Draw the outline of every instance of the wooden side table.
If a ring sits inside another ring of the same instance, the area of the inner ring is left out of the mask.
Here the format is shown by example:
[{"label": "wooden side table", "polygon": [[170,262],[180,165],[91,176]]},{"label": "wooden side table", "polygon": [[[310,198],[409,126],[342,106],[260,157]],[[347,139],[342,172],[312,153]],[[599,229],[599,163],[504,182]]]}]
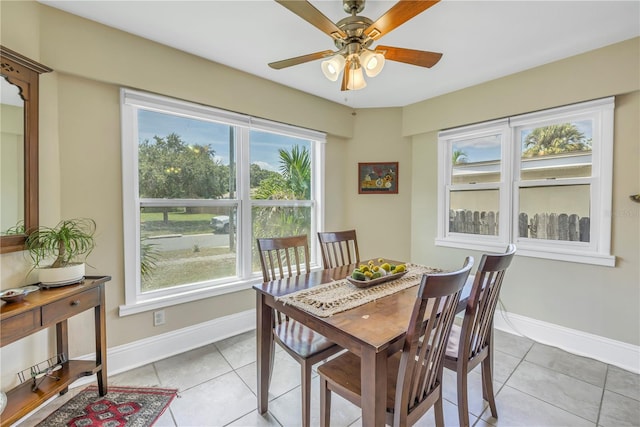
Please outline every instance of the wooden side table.
[{"label": "wooden side table", "polygon": [[41,289],[28,294],[22,302],[4,303],[0,307],[0,346],[3,347],[43,329],[55,325],[56,331],[57,354],[63,353],[69,359],[68,344],[68,318],[94,307],[95,319],[95,339],[96,361],[74,360],[67,360],[55,374],[59,379],[44,377],[36,390],[32,392],[32,381],[26,381],[7,392],[7,406],[0,416],[2,426],[8,426],[38,407],[41,403],[58,393],[63,394],[68,390],[69,385],[82,376],[97,375],[99,394],[103,397],[107,392],[105,299],[105,283],[111,280],[111,276],[87,276],[81,283],[52,289]]}]

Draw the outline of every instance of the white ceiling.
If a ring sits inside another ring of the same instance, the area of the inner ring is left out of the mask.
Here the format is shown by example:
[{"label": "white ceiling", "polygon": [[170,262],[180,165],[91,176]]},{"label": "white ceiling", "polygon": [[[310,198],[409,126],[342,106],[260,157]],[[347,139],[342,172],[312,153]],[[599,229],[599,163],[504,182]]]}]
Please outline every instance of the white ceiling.
[{"label": "white ceiling", "polygon": [[[249,73],[354,108],[403,106],[635,37],[640,36],[640,1],[480,1],[444,0],[381,38],[378,44],[444,53],[439,63],[430,69],[389,61],[377,78],[367,78],[368,86],[362,90],[340,92],[340,82],[330,82],[321,74],[320,60],[275,71],[266,65],[270,62],[334,48],[331,38],[272,0],[246,1],[191,1],[39,0],[42,3]],[[334,22],[347,16],[339,0],[312,0],[313,4]],[[361,14],[374,21],[393,5],[395,1],[368,0]]]}]

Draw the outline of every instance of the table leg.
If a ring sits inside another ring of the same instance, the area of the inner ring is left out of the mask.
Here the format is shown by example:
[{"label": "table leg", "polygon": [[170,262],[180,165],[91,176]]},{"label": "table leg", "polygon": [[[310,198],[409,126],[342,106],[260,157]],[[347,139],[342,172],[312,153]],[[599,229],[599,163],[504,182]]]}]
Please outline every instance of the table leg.
[{"label": "table leg", "polygon": [[[69,353],[68,338],[68,322],[66,318],[56,324],[56,342],[57,354],[63,354],[68,361],[70,357]],[[59,394],[62,395],[68,391],[68,386],[67,388],[62,389]]]},{"label": "table leg", "polygon": [[258,412],[262,414],[266,413],[268,409],[268,395],[270,375],[271,355],[273,345],[272,328],[272,310],[264,301],[264,295],[258,292],[256,303],[257,323],[256,327],[257,343],[257,390]]},{"label": "table leg", "polygon": [[363,426],[385,426],[386,408],[387,372],[387,356],[386,352],[377,352],[372,348],[363,348],[361,358],[362,420]]},{"label": "table leg", "polygon": [[101,297],[101,304],[94,309],[95,331],[96,359],[96,364],[101,367],[97,373],[98,391],[100,396],[103,396],[107,394],[107,358],[106,327],[106,314],[104,292],[105,294],[104,284],[100,285]]}]

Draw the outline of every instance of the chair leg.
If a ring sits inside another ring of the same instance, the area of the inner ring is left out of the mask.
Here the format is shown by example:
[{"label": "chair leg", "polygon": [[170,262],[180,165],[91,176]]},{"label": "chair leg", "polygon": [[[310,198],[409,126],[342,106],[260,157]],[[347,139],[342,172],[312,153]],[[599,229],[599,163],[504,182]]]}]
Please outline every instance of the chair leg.
[{"label": "chair leg", "polygon": [[443,427],[445,426],[444,421],[443,402],[442,395],[440,395],[439,399],[435,402],[434,406],[435,424],[438,427]]},{"label": "chair leg", "polygon": [[[493,327],[492,327],[488,341],[489,341],[488,348],[488,353],[487,358],[489,358],[489,363],[491,370],[491,381],[492,379],[492,374],[494,369],[493,338]],[[484,364],[483,362],[482,366],[483,380],[482,378],[483,388],[482,387],[483,395],[483,399],[487,401],[491,400],[490,399],[485,386],[484,371],[485,373]]]},{"label": "chair leg", "polygon": [[458,364],[457,369],[457,395],[459,418],[460,427],[469,427],[468,391],[467,389],[468,375],[466,370],[466,366]]},{"label": "chair leg", "polygon": [[301,361],[301,383],[302,405],[302,427],[310,427],[310,416],[311,372],[312,366],[305,361]]},{"label": "chair leg", "polygon": [[329,427],[330,423],[331,399],[331,392],[328,387],[327,381],[322,377],[320,377],[320,427]]},{"label": "chair leg", "polygon": [[481,376],[482,394],[482,399],[488,402],[489,400],[488,393],[486,389],[486,381],[485,377],[486,373],[485,374],[484,364],[481,364]]},{"label": "chair leg", "polygon": [[485,398],[489,403],[491,411],[493,417],[497,419],[498,417],[494,394],[493,385],[492,365],[491,361],[492,360],[488,357],[483,360],[481,368],[482,375],[483,389],[486,393]]},{"label": "chair leg", "polygon": [[269,370],[268,381],[268,385],[267,389],[269,389],[274,365],[275,353],[275,342],[273,337],[272,336],[271,343],[271,347],[270,356],[271,354],[270,361]]}]

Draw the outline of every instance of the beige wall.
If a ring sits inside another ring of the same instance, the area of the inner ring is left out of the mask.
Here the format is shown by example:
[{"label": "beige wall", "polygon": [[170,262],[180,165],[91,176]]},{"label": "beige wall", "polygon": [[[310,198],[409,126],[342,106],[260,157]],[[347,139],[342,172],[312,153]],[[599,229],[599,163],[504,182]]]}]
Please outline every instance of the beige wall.
[{"label": "beige wall", "polygon": [[638,90],[640,65],[638,58],[640,39],[636,38],[564,60],[559,61],[438,97],[403,108],[403,134],[408,136],[469,124],[580,102]]},{"label": "beige wall", "polygon": [[[89,260],[89,274],[105,274],[113,276],[107,287],[107,345],[113,347],[253,308],[255,297],[252,289],[166,308],[167,325],[153,328],[151,312],[122,317],[118,317],[118,307],[124,303],[122,196],[119,89],[124,86],[140,89],[327,132],[328,136],[326,156],[339,172],[345,169],[343,151],[353,133],[354,119],[351,109],[237,71],[88,21],[33,2],[0,2],[2,44],[53,68],[54,72],[41,76],[40,153],[40,188],[41,224],[53,225],[63,218],[82,216],[94,218],[98,224],[97,245]],[[54,348],[53,335],[45,332],[3,348],[0,354],[2,388],[6,389],[15,384],[15,373],[50,356]],[[33,279],[26,276],[31,266],[25,252],[0,255],[1,289],[32,283]],[[327,225],[338,229],[344,226],[343,180],[337,172],[328,176]],[[71,320],[71,357],[91,353],[93,340],[90,315],[86,313]]]},{"label": "beige wall", "polygon": [[[119,317],[118,308],[124,301],[119,88],[123,86],[140,89],[327,132],[326,229],[358,228],[363,242],[363,256],[383,253],[404,260],[409,254],[407,226],[387,232],[389,220],[401,218],[400,224],[409,224],[410,150],[408,139],[401,137],[401,109],[367,111],[357,115],[349,108],[329,102],[73,16],[33,2],[2,2],[2,43],[12,49],[28,53],[32,58],[56,70],[41,77],[40,156],[41,222],[51,226],[64,217],[89,216],[98,223],[97,246],[90,258],[90,274],[107,274],[113,277],[107,288],[107,307],[108,347],[114,347],[253,308],[255,299],[253,291],[249,290],[166,308],[167,325],[153,328],[151,312]],[[53,351],[54,341],[50,334],[42,333],[1,349],[2,388],[9,388],[15,381],[15,372],[42,360]],[[400,194],[388,196],[357,196],[357,161],[400,161]],[[33,282],[26,275],[30,267],[26,253],[13,253],[0,256],[2,289]],[[92,331],[88,314],[71,319],[70,327],[74,332],[71,341],[72,356],[91,353]],[[350,147],[362,140],[366,150],[358,152]],[[15,25],[15,20],[24,22],[24,26]],[[34,27],[40,37],[32,37]]]},{"label": "beige wall", "polygon": [[[124,303],[119,89],[123,85],[322,131],[329,133],[326,152],[326,229],[357,228],[363,257],[382,256],[447,267],[458,266],[466,252],[434,247],[435,225],[436,142],[438,128],[487,119],[485,112],[505,115],[529,111],[530,105],[549,106],[618,93],[589,81],[596,89],[589,91],[571,90],[565,99],[557,97],[564,87],[555,81],[548,97],[537,91],[530,97],[538,102],[513,107],[510,95],[490,100],[504,106],[487,109],[483,105],[488,89],[472,89],[407,108],[353,110],[67,14],[31,1],[19,2],[0,2],[2,44],[55,69],[41,78],[40,156],[41,222],[51,226],[63,217],[90,216],[98,222],[97,248],[89,259],[95,274],[110,274],[113,278],[107,287],[107,309],[108,347],[118,346],[254,307],[254,292],[249,290],[166,308],[167,325],[153,328],[151,312],[119,318],[118,306]],[[638,345],[638,210],[628,203],[628,194],[637,193],[638,127],[638,92],[622,99],[617,112],[614,205],[614,253],[620,257],[619,267],[612,269],[518,258],[510,275],[530,277],[510,286],[504,294],[510,311]],[[16,372],[49,356],[54,344],[51,334],[42,333],[1,350],[2,389],[12,386]],[[357,195],[357,162],[399,161],[399,193],[395,195]],[[25,284],[29,264],[23,253],[0,255],[1,289]],[[88,317],[72,318],[72,356],[90,353],[92,337]],[[504,93],[518,89],[518,79],[506,78],[488,85]],[[558,278],[544,283],[531,283],[532,271],[558,271]],[[622,63],[615,47],[611,55],[614,62],[599,77],[630,63]],[[536,81],[555,78],[544,67],[535,72]],[[576,295],[584,295],[584,303],[574,304]],[[434,120],[424,120],[436,111]],[[471,105],[458,109],[467,100]]]},{"label": "beige wall", "polygon": [[640,106],[640,39],[635,39],[581,55],[410,106],[403,109],[404,134],[412,134],[413,183],[412,212],[412,248],[411,257],[413,261],[451,267],[459,266],[469,251],[433,246],[436,235],[437,173],[437,130],[603,97],[615,95],[614,160],[612,223],[612,252],[617,259],[615,268],[531,258],[517,257],[508,274],[502,296],[507,310],[520,315],[636,345],[640,344],[640,205],[629,200],[629,196],[640,191],[640,132],[639,128]]},{"label": "beige wall", "polygon": [[[409,247],[410,235],[410,211],[412,182],[411,178],[411,147],[409,138],[401,137],[401,109],[395,108],[357,110],[355,117],[354,135],[345,148],[342,154],[346,159],[345,164],[344,179],[342,183],[343,197],[343,212],[345,224],[357,230],[361,258],[383,257],[400,260],[408,260],[410,255]],[[357,168],[359,162],[395,162],[399,162],[398,175],[398,194],[380,195],[358,194],[358,173]],[[328,163],[327,170],[332,170]]]}]

